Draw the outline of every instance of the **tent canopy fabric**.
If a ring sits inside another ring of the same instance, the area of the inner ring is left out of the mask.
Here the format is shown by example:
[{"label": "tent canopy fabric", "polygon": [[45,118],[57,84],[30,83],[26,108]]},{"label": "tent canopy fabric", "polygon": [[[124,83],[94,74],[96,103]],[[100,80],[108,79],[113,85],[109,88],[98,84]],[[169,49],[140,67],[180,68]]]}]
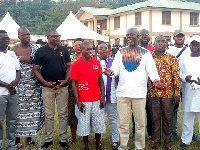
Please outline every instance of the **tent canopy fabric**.
[{"label": "tent canopy fabric", "polygon": [[109,42],[109,37],[107,36],[102,35],[95,32],[90,29],[80,22],[71,11],[70,13],[67,17],[63,22],[56,30],[61,36],[61,40],[70,40],[78,38],[80,38],[92,40],[100,40],[105,42]]},{"label": "tent canopy fabric", "polygon": [[9,38],[14,39],[18,39],[18,34],[17,32],[20,27],[13,19],[8,11],[5,16],[0,23],[0,28],[1,30],[5,30],[8,34]]}]

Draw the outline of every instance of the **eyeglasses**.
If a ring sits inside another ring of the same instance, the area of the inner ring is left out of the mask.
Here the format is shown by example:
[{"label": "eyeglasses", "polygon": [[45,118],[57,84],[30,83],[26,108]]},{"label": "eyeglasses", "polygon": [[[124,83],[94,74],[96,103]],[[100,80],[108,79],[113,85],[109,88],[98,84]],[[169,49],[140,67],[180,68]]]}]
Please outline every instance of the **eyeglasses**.
[{"label": "eyeglasses", "polygon": [[149,36],[149,34],[140,34],[140,36]]},{"label": "eyeglasses", "polygon": [[0,37],[0,40],[6,41],[6,40],[10,41],[10,38],[8,37]]},{"label": "eyeglasses", "polygon": [[60,35],[51,35],[51,37],[57,39],[55,38],[60,38],[62,36]]}]

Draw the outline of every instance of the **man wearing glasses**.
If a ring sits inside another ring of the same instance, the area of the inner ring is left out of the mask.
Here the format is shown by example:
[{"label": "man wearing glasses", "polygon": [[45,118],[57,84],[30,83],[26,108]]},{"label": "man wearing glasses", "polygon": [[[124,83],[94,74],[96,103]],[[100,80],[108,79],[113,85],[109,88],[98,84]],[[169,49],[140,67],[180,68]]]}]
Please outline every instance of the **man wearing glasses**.
[{"label": "man wearing glasses", "polygon": [[55,104],[56,99],[57,106],[59,125],[59,145],[65,149],[69,148],[66,142],[67,134],[67,111],[68,89],[68,82],[70,74],[71,66],[71,61],[69,53],[65,47],[59,45],[60,41],[60,36],[57,31],[53,30],[47,33],[48,44],[41,48],[36,52],[33,63],[34,63],[33,67],[33,71],[37,79],[41,82],[42,86],[42,97],[44,105],[45,111],[45,142],[41,148],[44,149],[48,147],[53,144],[52,140],[54,131],[54,124]]},{"label": "man wearing glasses", "polygon": [[15,88],[18,84],[20,79],[20,66],[16,56],[14,52],[10,51],[7,50],[8,46],[10,40],[6,31],[4,30],[0,30],[0,149],[2,150],[3,135],[4,131],[3,132],[4,120],[4,119],[6,115],[6,119],[7,139],[7,150],[11,150],[15,149],[15,135],[17,118],[18,108],[18,96]]},{"label": "man wearing glasses", "polygon": [[37,136],[37,132],[43,127],[44,123],[44,111],[41,98],[41,92],[40,85],[37,81],[37,80],[33,74],[32,70],[33,66],[33,62],[32,61],[36,52],[40,46],[41,45],[30,43],[30,33],[28,29],[23,26],[18,29],[18,38],[20,39],[20,43],[10,49],[14,51],[18,58],[20,63],[21,73],[21,78],[18,86],[17,86],[19,98],[19,111],[17,119],[16,140],[16,149],[20,150],[21,148],[22,150],[22,145],[20,142],[20,138],[25,137],[26,139],[25,141],[26,145],[35,145],[36,143],[32,139],[32,137],[36,137]]}]

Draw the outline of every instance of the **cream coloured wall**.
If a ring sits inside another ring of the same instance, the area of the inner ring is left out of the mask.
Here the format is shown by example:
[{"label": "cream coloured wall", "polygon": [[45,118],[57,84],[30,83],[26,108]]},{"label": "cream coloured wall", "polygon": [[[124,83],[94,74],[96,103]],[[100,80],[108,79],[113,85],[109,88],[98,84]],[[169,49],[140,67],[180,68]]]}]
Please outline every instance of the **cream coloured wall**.
[{"label": "cream coloured wall", "polygon": [[162,11],[160,10],[153,10],[152,13],[152,32],[174,32],[174,30],[180,29],[180,12],[178,11],[171,11],[171,25],[162,25]]},{"label": "cream coloured wall", "polygon": [[[200,21],[198,26],[190,26],[190,12],[182,12],[183,19],[182,20],[182,29],[186,32],[200,32]],[[200,20],[200,13],[199,15],[199,22]]]},{"label": "cream coloured wall", "polygon": [[79,20],[82,21],[84,21],[89,19],[93,19],[93,16],[90,14],[86,12],[85,12],[80,16]]},{"label": "cream coloured wall", "polygon": [[114,17],[111,17],[110,20],[110,35],[125,35],[126,31],[126,15],[122,15],[124,16],[120,16],[120,28],[119,29],[115,29],[114,26]]},{"label": "cream coloured wall", "polygon": [[135,14],[133,13],[128,15],[127,16],[127,29],[128,29],[135,26]]},{"label": "cream coloured wall", "polygon": [[149,24],[149,18],[150,20],[149,15],[149,11],[145,11],[141,13],[142,17],[142,24],[140,28],[139,27],[139,31],[141,29],[145,29],[149,30],[150,25]]}]

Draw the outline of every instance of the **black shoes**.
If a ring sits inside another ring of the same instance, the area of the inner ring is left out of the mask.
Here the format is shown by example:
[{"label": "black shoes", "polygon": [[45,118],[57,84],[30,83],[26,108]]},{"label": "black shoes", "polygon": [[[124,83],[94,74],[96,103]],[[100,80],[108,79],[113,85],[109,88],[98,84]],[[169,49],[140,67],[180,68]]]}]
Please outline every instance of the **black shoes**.
[{"label": "black shoes", "polygon": [[67,149],[69,148],[68,144],[65,142],[59,142],[59,145],[64,148]]},{"label": "black shoes", "polygon": [[182,142],[181,142],[180,146],[182,149],[187,147],[188,145]]},{"label": "black shoes", "polygon": [[[53,144],[52,140],[51,142],[45,142],[41,147],[41,149],[46,149],[52,145]],[[62,148],[67,149],[69,148],[68,144],[65,142],[59,142],[59,144]]]},{"label": "black shoes", "polygon": [[41,147],[41,149],[46,149],[53,144],[52,140],[51,142],[45,142]]}]

